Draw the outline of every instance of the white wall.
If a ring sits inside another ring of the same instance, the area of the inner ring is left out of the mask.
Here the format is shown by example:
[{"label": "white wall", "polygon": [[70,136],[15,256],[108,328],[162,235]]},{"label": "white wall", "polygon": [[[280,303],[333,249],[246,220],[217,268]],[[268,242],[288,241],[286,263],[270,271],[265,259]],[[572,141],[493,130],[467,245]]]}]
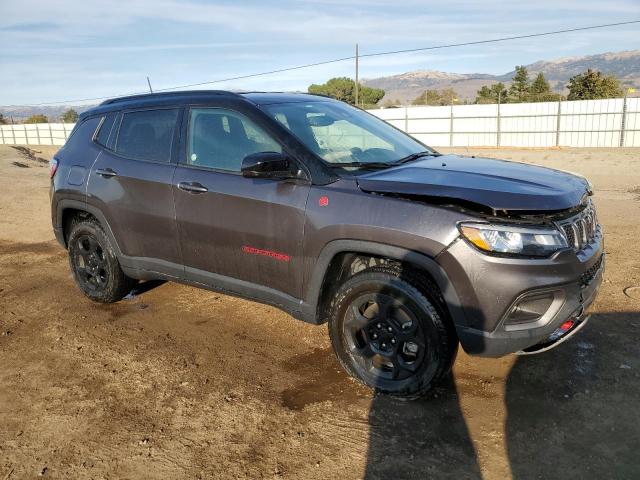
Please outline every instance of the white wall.
[{"label": "white wall", "polygon": [[[370,110],[371,113],[416,137],[427,144],[435,146],[495,146],[538,147],[566,146],[579,147],[620,147],[624,99],[616,99],[491,105],[464,105],[428,107],[420,106]],[[640,98],[628,98],[626,102],[625,128],[623,146],[640,146]],[[500,120],[498,125],[498,110],[500,115]]]},{"label": "white wall", "polygon": [[0,125],[0,144],[35,145],[63,145],[75,124],[53,123],[45,124],[26,124]]},{"label": "white wall", "polygon": [[[490,105],[420,106],[369,110],[371,113],[414,136],[430,146],[485,146],[544,147],[560,146],[581,147],[619,147],[621,139],[624,99],[615,99],[512,104]],[[50,123],[45,124],[0,125],[0,144],[43,145],[63,145],[75,124]],[[640,147],[640,98],[627,98],[626,103],[625,127],[623,143],[624,147]],[[500,133],[498,136],[498,109],[500,114]]]}]

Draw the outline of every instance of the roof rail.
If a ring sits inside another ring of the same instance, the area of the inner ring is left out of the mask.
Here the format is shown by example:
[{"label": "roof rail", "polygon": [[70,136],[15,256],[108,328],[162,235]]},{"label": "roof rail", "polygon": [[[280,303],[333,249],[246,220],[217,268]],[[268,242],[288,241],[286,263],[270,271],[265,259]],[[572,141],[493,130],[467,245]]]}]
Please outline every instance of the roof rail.
[{"label": "roof rail", "polygon": [[107,105],[130,101],[132,100],[149,99],[178,96],[177,97],[187,96],[202,95],[238,95],[238,94],[230,91],[218,90],[186,90],[182,91],[150,93],[118,97],[103,101],[100,105]]}]

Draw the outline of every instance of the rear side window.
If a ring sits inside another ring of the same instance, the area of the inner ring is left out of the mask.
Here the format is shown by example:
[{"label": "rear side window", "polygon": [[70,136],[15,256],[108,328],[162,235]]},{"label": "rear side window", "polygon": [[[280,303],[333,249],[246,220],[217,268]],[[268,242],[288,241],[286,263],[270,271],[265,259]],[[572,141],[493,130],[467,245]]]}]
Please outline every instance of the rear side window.
[{"label": "rear side window", "polygon": [[112,129],[116,115],[115,113],[110,113],[104,117],[104,119],[95,138],[96,142],[103,146],[107,147],[108,143],[109,135]]},{"label": "rear side window", "polygon": [[87,143],[90,143],[100,122],[101,117],[92,117],[77,123],[66,142],[64,146],[65,149],[72,149],[87,145]]},{"label": "rear side window", "polygon": [[163,162],[170,162],[171,152],[178,115],[178,109],[162,109],[160,110],[149,110],[124,113],[120,126],[115,150],[118,154],[136,159]]}]

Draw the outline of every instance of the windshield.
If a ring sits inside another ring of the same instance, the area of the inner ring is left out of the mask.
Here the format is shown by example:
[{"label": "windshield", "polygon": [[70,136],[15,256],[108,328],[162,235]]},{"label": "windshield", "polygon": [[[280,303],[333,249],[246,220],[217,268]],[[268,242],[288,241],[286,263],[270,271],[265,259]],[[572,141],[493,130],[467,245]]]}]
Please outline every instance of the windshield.
[{"label": "windshield", "polygon": [[359,164],[376,163],[391,164],[421,152],[435,153],[421,143],[374,116],[344,103],[321,101],[274,104],[262,106],[264,110],[289,130],[312,151],[325,161],[336,166],[347,164],[354,167]]}]

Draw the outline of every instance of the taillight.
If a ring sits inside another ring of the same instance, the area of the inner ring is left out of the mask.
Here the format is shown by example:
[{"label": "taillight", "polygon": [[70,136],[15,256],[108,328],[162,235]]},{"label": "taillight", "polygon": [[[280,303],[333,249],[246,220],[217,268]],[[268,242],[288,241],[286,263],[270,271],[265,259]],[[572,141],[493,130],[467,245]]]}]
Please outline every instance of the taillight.
[{"label": "taillight", "polygon": [[53,178],[58,168],[59,162],[60,161],[55,158],[52,158],[49,163],[50,174],[50,178]]}]

